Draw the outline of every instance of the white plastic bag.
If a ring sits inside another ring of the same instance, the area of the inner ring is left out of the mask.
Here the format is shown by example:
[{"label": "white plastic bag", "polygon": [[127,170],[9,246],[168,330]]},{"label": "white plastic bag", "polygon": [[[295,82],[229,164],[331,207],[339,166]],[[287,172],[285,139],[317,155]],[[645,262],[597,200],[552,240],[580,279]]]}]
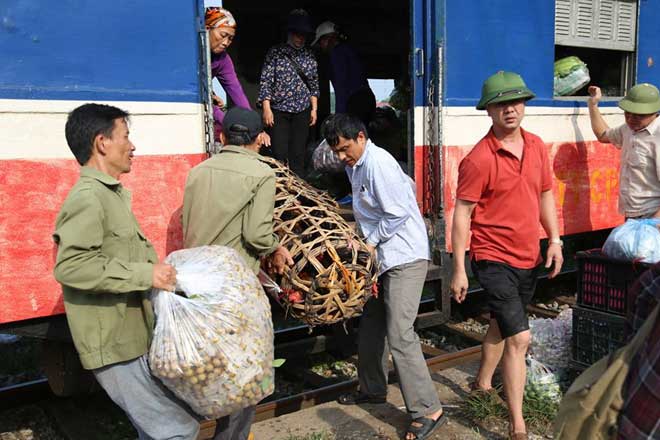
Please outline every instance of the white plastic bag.
[{"label": "white plastic bag", "polygon": [[271,297],[280,305],[282,305],[281,297],[285,294],[281,288],[264,270],[260,270],[258,277],[259,281],[267,294]]},{"label": "white plastic bag", "polygon": [[524,397],[529,400],[543,401],[550,402],[557,404],[561,401],[562,395],[559,377],[543,364],[530,356],[526,356],[526,360],[527,370],[526,383],[524,391]]},{"label": "white plastic bag", "polygon": [[558,76],[554,76],[554,96],[568,96],[578,91],[591,81],[589,71],[586,65],[581,65],[567,75],[562,77]]},{"label": "white plastic bag", "polygon": [[230,248],[221,246],[206,246],[173,252],[164,260],[177,269],[177,290],[185,293],[187,297],[164,291],[154,291],[152,298],[157,319],[149,358],[151,370],[174,394],[187,403],[200,416],[215,419],[255,404],[273,392],[273,329],[269,303],[256,277],[237,252]]},{"label": "white plastic bag", "polygon": [[323,140],[313,152],[312,159],[314,170],[321,172],[341,172],[345,170],[345,165],[334,152],[324,138]]},{"label": "white plastic bag", "polygon": [[559,372],[569,366],[569,360],[571,356],[572,324],[572,309],[563,310],[555,319],[546,319],[542,318],[530,320],[529,324],[532,337],[530,345],[530,351],[534,358],[548,367],[555,372]]},{"label": "white plastic bag", "polygon": [[646,263],[655,263],[660,261],[660,231],[657,226],[660,225],[660,219],[629,219],[624,224],[617,227],[611,232],[603,247],[603,253],[612,258],[629,261],[638,261]]}]

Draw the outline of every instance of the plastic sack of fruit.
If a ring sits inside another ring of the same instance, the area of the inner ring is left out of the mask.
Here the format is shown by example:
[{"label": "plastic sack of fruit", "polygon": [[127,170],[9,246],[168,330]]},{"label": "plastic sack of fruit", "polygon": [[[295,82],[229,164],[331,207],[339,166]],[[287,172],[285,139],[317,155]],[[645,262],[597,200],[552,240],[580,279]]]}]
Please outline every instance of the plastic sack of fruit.
[{"label": "plastic sack of fruit", "polygon": [[312,163],[315,170],[321,172],[343,172],[345,168],[345,165],[334,152],[324,138],[312,154]]},{"label": "plastic sack of fruit", "polygon": [[177,396],[184,401],[201,417],[215,419],[255,404],[273,392],[273,329],[269,302],[256,276],[233,249],[221,246],[206,246],[173,252],[164,260],[177,269],[176,293],[154,290],[152,297],[156,319],[153,341],[150,348],[149,359],[151,370]]},{"label": "plastic sack of fruit", "polygon": [[660,219],[629,219],[624,224],[617,227],[610,233],[603,247],[603,253],[612,258],[629,261],[637,261],[647,263],[655,263],[660,261],[660,231],[658,227],[660,224]]},{"label": "plastic sack of fruit", "polygon": [[530,356],[526,356],[526,363],[527,367],[526,382],[524,392],[524,398],[527,400],[533,400],[543,404],[545,403],[553,405],[558,405],[561,400],[562,395],[559,376],[553,372],[543,364]]}]

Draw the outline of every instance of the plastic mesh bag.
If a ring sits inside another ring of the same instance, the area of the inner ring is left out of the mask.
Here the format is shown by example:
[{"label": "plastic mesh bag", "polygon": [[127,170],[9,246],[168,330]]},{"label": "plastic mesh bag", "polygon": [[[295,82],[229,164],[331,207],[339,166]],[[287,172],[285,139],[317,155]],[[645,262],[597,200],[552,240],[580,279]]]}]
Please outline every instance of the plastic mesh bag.
[{"label": "plastic mesh bag", "polygon": [[177,292],[184,292],[186,297],[163,291],[154,291],[152,297],[156,318],[156,326],[149,356],[151,371],[178,397],[187,403],[199,415],[211,419],[218,418],[255,404],[273,392],[273,329],[269,303],[256,276],[233,249],[221,246],[206,246],[173,252],[164,260],[177,269]]},{"label": "plastic mesh bag", "polygon": [[530,320],[529,324],[532,337],[530,346],[530,350],[534,358],[556,372],[568,367],[568,363],[571,356],[572,318],[572,309],[569,308],[561,312],[556,319],[544,319],[542,318]]},{"label": "plastic mesh bag", "polygon": [[526,383],[524,391],[524,396],[526,400],[534,400],[538,402],[546,402],[558,405],[561,400],[562,395],[559,376],[553,372],[543,364],[530,356],[526,356],[526,360],[527,370]]},{"label": "plastic mesh bag", "polygon": [[571,95],[589,83],[590,79],[589,71],[585,63],[575,56],[558,59],[554,64],[554,96],[562,96]]},{"label": "plastic mesh bag", "polygon": [[611,232],[603,247],[603,253],[612,258],[629,261],[638,261],[646,263],[655,263],[660,261],[660,230],[657,228],[660,223],[660,219],[629,219],[624,224],[617,227]]},{"label": "plastic mesh bag", "polygon": [[329,145],[324,139],[314,151],[312,157],[313,169],[320,172],[340,172],[345,169],[345,165],[334,152]]}]

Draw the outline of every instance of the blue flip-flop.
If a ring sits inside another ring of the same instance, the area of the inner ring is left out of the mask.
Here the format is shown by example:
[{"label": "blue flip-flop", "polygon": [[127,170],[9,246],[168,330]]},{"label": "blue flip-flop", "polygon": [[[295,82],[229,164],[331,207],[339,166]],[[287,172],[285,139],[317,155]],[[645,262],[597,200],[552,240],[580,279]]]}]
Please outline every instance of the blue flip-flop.
[{"label": "blue flip-flop", "polygon": [[347,205],[352,203],[352,196],[353,195],[349,194],[337,200],[337,203],[340,205]]}]

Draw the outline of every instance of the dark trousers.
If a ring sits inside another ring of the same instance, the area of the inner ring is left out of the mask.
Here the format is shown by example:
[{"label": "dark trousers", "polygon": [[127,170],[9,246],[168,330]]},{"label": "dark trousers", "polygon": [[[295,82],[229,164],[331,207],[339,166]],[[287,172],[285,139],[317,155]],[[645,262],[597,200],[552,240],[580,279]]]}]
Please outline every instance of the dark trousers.
[{"label": "dark trousers", "polygon": [[304,177],[305,165],[305,150],[309,133],[310,111],[310,107],[299,113],[290,113],[277,110],[273,110],[274,122],[271,133],[271,140],[273,155],[275,159],[283,162],[288,163],[290,169],[299,176]]},{"label": "dark trousers", "polygon": [[216,429],[213,440],[245,440],[249,437],[250,429],[256,413],[256,406],[252,406],[216,420]]},{"label": "dark trousers", "polygon": [[369,128],[369,123],[374,119],[376,108],[376,100],[374,95],[370,88],[366,87],[353,93],[349,98],[347,102],[347,113],[351,114],[359,118],[364,124],[367,129]]}]

